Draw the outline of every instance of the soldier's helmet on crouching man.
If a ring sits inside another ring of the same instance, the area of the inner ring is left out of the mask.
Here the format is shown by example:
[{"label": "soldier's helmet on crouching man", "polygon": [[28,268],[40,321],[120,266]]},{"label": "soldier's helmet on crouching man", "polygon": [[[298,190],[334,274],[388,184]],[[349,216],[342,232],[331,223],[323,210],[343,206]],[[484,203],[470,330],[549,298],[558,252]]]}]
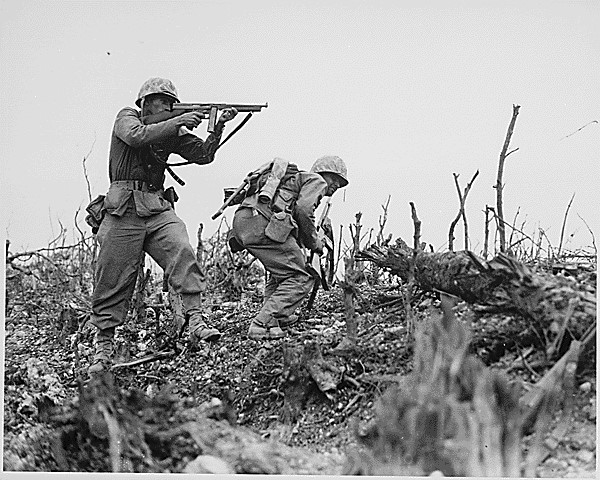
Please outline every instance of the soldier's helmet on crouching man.
[{"label": "soldier's helmet on crouching man", "polygon": [[310,171],[313,173],[332,173],[337,175],[341,179],[340,187],[344,187],[348,185],[347,168],[344,161],[339,156],[323,156],[316,160]]},{"label": "soldier's helmet on crouching man", "polygon": [[173,98],[175,102],[179,102],[178,94],[175,86],[170,80],[158,77],[152,77],[145,81],[141,87],[135,102],[136,105],[141,108],[143,99],[147,96],[153,94],[163,94]]}]

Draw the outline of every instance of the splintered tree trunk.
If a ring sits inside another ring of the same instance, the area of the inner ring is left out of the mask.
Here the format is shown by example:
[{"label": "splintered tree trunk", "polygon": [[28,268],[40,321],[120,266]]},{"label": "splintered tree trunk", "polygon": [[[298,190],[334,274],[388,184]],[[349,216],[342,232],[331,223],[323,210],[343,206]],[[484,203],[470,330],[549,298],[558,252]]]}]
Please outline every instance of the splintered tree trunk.
[{"label": "splintered tree trunk", "polygon": [[[468,251],[429,253],[420,250],[414,259],[414,279],[417,286],[425,291],[442,291],[458,297],[469,303],[474,303],[518,313],[546,328],[555,320],[559,325],[569,318],[569,327],[572,332],[580,335],[596,321],[596,303],[595,290],[585,285],[578,284],[571,278],[535,272],[525,265],[502,253],[487,263]],[[361,259],[371,261],[408,282],[410,269],[411,250],[401,246],[402,242],[398,240],[396,245],[384,249],[373,245],[359,254]]]},{"label": "splintered tree trunk", "polygon": [[359,273],[355,263],[355,257],[360,247],[360,232],[362,227],[361,222],[362,213],[358,212],[355,216],[356,220],[355,224],[349,226],[352,236],[353,243],[352,249],[348,257],[344,258],[345,272],[344,279],[341,283],[344,294],[344,306],[346,321],[346,335],[340,344],[335,348],[338,353],[354,351],[356,349],[356,345],[358,328],[354,305],[354,300],[356,293],[356,279]]},{"label": "splintered tree trunk", "polygon": [[282,380],[284,396],[284,423],[289,424],[295,421],[303,407],[315,384],[321,392],[331,399],[331,391],[335,390],[341,379],[341,372],[337,366],[325,360],[322,355],[319,343],[315,341],[307,341],[302,345],[285,344],[283,348],[283,367]]},{"label": "splintered tree trunk", "polygon": [[144,253],[140,262],[138,270],[138,275],[137,279],[135,297],[133,305],[135,319],[139,320],[145,316],[146,287],[150,279],[151,273],[150,269],[144,270],[146,255]]}]

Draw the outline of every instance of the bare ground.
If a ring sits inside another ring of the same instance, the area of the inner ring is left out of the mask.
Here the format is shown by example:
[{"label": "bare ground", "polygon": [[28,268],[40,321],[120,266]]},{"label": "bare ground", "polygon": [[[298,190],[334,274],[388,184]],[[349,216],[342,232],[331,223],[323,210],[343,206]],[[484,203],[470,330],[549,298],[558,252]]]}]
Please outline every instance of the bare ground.
[{"label": "bare ground", "polygon": [[[252,291],[245,293],[240,301],[230,303],[211,296],[211,320],[224,334],[219,342],[190,351],[184,340],[173,346],[178,353],[170,358],[116,370],[116,385],[125,392],[138,391],[147,398],[162,398],[168,391],[170,407],[154,412],[154,422],[178,423],[195,408],[208,405],[225,405],[230,423],[248,428],[262,439],[272,439],[288,446],[315,453],[314,474],[341,474],[346,454],[357,444],[356,435],[373,419],[373,403],[397,377],[410,371],[412,352],[407,346],[403,311],[399,308],[374,308],[375,290],[359,306],[359,343],[355,353],[345,356],[332,353],[343,337],[345,326],[341,291],[335,287],[332,292],[320,292],[316,305],[308,319],[292,331],[285,340],[261,342],[250,340],[245,335],[249,322],[260,306],[260,295]],[[44,299],[43,292],[20,291],[7,285],[7,315],[5,323],[4,424],[4,471],[111,471],[104,444],[80,446],[77,454],[62,455],[73,447],[63,437],[61,450],[51,447],[60,428],[59,411],[69,412],[79,405],[77,379],[84,374],[91,356],[92,329],[86,327],[79,336],[58,320],[66,305],[53,305]],[[594,348],[581,358],[578,370],[574,407],[567,417],[558,410],[544,442],[544,457],[536,472],[540,477],[596,477],[596,361]],[[503,369],[527,387],[539,379],[549,366],[541,363],[533,338],[521,319],[502,314],[475,315],[465,304],[458,304],[458,314],[470,318],[473,338],[472,349],[488,366]],[[284,399],[281,390],[281,375],[284,345],[302,342],[308,339],[319,339],[324,357],[343,371],[342,381],[328,397],[316,388],[308,395],[300,415],[293,424],[286,424],[282,417]],[[117,331],[120,361],[130,361],[161,347],[163,319],[148,317],[136,323],[131,320]],[[200,453],[193,441],[178,441],[169,446],[169,456],[160,460],[159,472],[180,472]],[[435,298],[424,295],[419,301],[419,315],[425,315],[437,305]],[[70,314],[76,316],[81,305],[75,303]],[[528,348],[534,350],[524,361],[521,356]],[[529,446],[526,438],[522,449]]]}]

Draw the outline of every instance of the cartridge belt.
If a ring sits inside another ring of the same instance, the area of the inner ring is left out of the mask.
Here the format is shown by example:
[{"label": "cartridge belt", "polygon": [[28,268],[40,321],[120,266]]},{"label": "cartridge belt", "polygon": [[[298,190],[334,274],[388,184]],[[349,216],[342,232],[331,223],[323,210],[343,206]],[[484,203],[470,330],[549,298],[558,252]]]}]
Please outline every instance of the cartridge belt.
[{"label": "cartridge belt", "polygon": [[118,181],[114,181],[110,184],[113,185],[120,186],[128,188],[132,190],[137,190],[147,192],[158,192],[162,191],[162,188],[156,186],[150,183],[140,180],[120,180]]}]

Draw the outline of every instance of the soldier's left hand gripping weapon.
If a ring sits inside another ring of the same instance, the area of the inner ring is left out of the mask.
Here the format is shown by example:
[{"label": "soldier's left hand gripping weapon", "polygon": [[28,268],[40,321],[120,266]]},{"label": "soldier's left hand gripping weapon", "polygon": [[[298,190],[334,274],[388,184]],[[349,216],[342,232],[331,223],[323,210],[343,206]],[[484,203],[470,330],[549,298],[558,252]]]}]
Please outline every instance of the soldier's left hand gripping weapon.
[{"label": "soldier's left hand gripping weapon", "polygon": [[334,243],[333,232],[329,215],[329,211],[331,207],[331,197],[327,197],[326,203],[324,205],[322,213],[316,226],[317,234],[322,242],[326,250],[325,260],[326,266],[325,268],[321,262],[321,257],[317,254],[313,252],[309,254],[307,261],[307,265],[315,278],[315,281],[306,308],[306,312],[311,311],[320,284],[324,290],[329,290],[330,284],[333,279],[334,269]]},{"label": "soldier's left hand gripping weapon", "polygon": [[219,110],[223,110],[229,108],[234,108],[239,112],[249,112],[247,119],[251,116],[253,112],[260,112],[262,108],[266,108],[269,104],[237,104],[215,103],[173,103],[170,110],[168,110],[151,115],[147,115],[142,118],[143,124],[153,124],[168,120],[175,117],[188,112],[199,112],[203,114],[203,119],[208,117],[209,121],[207,130],[210,134],[214,132],[217,119],[217,114]]}]

